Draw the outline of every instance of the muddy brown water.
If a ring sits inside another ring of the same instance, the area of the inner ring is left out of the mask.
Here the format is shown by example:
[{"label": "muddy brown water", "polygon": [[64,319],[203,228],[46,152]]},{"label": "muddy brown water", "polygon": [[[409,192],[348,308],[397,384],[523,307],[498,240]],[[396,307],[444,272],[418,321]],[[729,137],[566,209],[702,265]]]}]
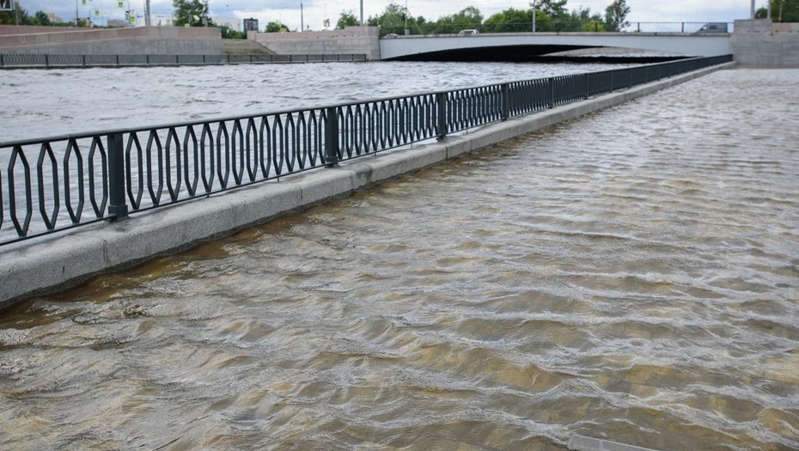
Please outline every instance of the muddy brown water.
[{"label": "muddy brown water", "polygon": [[414,174],[132,270],[103,276],[67,293],[32,300],[0,318],[0,448],[96,448],[467,449],[562,449],[574,432],[659,449],[799,449],[799,77],[799,71],[734,70],[722,72]]}]

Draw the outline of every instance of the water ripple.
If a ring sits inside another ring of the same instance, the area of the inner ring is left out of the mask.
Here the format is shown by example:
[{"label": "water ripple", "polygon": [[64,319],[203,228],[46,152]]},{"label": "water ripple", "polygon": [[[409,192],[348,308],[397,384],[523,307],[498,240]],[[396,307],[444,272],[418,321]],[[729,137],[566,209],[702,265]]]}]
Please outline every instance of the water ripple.
[{"label": "water ripple", "polygon": [[589,117],[526,136],[450,163],[408,175],[354,195],[122,273],[100,277],[68,293],[32,300],[0,320],[0,447],[349,449],[353,448],[470,449],[562,449],[574,432],[659,449],[799,449],[799,184],[798,128],[784,125],[799,123],[799,71],[723,71]]}]

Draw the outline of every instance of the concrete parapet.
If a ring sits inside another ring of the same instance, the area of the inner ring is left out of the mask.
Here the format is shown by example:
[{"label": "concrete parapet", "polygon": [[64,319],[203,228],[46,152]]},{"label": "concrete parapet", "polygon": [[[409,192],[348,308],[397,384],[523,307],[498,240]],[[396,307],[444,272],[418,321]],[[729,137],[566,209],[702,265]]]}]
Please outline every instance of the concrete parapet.
[{"label": "concrete parapet", "polygon": [[779,68],[799,67],[799,23],[781,23],[773,24],[769,19],[759,19],[757,20],[740,20],[735,22],[735,31],[731,38],[731,44],[736,62],[746,67]]},{"label": "concrete parapet", "polygon": [[74,30],[61,32],[35,33],[16,35],[6,35],[0,38],[0,50],[7,53],[58,54],[220,54],[222,50],[221,34],[217,28],[191,27],[138,27],[134,28]]},{"label": "concrete parapet", "polygon": [[236,231],[372,185],[528,133],[568,120],[623,103],[733,65],[729,63],[693,72],[563,106],[532,115],[488,126],[467,134],[447,137],[443,142],[423,145],[342,163],[340,167],[309,172],[283,178],[280,182],[268,182],[131,216],[129,220],[113,223],[101,223],[66,232],[6,246],[0,249],[0,309],[33,294],[63,289],[81,282],[94,275],[114,269],[129,267],[161,255],[189,248],[199,242],[230,234]]},{"label": "concrete parapet", "polygon": [[799,23],[774,23],[772,26],[772,31],[777,34],[782,33],[799,33]]},{"label": "concrete parapet", "polygon": [[322,55],[345,54],[366,54],[369,60],[380,60],[379,29],[376,27],[348,27],[343,30],[291,33],[262,33],[248,32],[248,39],[254,40],[275,53],[284,55],[291,54],[318,54]]}]

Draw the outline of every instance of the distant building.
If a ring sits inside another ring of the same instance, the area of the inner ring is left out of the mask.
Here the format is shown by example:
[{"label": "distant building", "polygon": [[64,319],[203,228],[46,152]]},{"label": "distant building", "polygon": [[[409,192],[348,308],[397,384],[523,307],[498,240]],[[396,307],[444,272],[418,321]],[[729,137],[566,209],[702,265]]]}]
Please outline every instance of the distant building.
[{"label": "distant building", "polygon": [[152,22],[151,22],[153,26],[172,26],[174,22],[174,18],[170,15],[157,15],[153,14],[152,17]]},{"label": "distant building", "polygon": [[259,23],[258,19],[254,18],[245,18],[247,19],[243,19],[243,30],[244,32],[253,31],[259,31]]},{"label": "distant building", "polygon": [[63,19],[59,16],[53,13],[46,13],[47,16],[51,23],[62,23],[63,21]]}]

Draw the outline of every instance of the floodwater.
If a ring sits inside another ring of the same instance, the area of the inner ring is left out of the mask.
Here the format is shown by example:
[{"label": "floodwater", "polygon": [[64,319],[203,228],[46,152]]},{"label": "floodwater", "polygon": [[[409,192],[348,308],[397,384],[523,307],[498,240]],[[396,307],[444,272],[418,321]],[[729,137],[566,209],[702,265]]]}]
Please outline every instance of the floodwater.
[{"label": "floodwater", "polygon": [[376,63],[287,64],[195,67],[105,68],[50,70],[5,70],[0,78],[0,142],[100,130],[125,128],[267,112],[466,87],[479,86],[502,82],[597,71],[630,66],[614,64],[550,64],[386,62]]},{"label": "floodwater", "polygon": [[104,276],[64,294],[35,299],[4,315],[0,323],[0,448],[291,449],[563,449],[574,432],[659,449],[799,449],[799,110],[799,71],[721,71],[642,99],[383,184],[363,192],[119,274]]}]

